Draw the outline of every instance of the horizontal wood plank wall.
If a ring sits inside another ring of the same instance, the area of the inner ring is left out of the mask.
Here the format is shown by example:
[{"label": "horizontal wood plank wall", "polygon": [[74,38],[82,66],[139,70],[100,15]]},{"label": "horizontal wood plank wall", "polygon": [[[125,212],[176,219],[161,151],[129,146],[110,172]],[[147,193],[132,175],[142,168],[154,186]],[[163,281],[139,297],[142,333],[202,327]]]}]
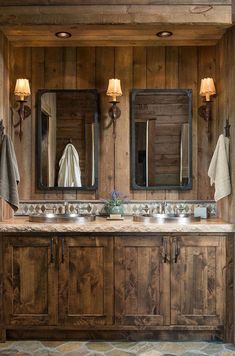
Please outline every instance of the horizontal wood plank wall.
[{"label": "horizontal wood plank wall", "polygon": [[[23,136],[21,144],[15,134],[15,142],[22,180],[20,187],[20,199],[91,199],[106,198],[114,188],[128,195],[130,199],[213,199],[213,193],[206,174],[214,142],[208,143],[204,123],[197,113],[198,106],[201,102],[198,97],[201,76],[215,75],[215,59],[216,47],[211,47],[137,47],[115,48],[111,47],[61,48],[30,48],[14,47],[11,52],[11,91],[12,93],[16,77],[27,76],[31,81],[32,95],[29,101],[32,106],[32,116],[23,123]],[[37,89],[44,88],[97,88],[100,94],[101,121],[100,125],[99,188],[97,192],[89,193],[74,191],[48,193],[36,190],[35,165],[35,109],[36,105],[35,96]],[[129,124],[130,118],[129,91],[133,88],[193,88],[193,190],[181,193],[177,191],[130,191],[130,150],[129,139],[130,133]],[[123,95],[120,99],[120,107],[122,111],[122,115],[117,124],[117,136],[115,144],[112,135],[112,128],[105,129],[109,120],[107,112],[110,105],[106,92],[108,80],[114,76],[121,78]]]},{"label": "horizontal wood plank wall", "polygon": [[231,125],[230,134],[230,170],[232,185],[232,193],[229,197],[222,199],[218,202],[218,210],[220,217],[231,223],[235,223],[235,200],[234,196],[235,190],[235,152],[234,148],[235,142],[235,80],[234,82],[235,74],[235,29],[233,28],[227,32],[217,46],[217,65],[218,89],[219,93],[218,100],[218,112],[217,117],[218,117],[216,130],[217,132],[217,138],[223,131],[225,121],[228,117]]}]

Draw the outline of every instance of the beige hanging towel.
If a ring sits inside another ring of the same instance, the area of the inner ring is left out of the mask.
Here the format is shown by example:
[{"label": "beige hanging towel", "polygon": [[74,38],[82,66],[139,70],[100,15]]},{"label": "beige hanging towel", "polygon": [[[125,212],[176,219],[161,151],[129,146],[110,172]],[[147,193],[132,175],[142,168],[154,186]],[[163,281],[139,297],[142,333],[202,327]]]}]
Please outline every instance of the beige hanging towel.
[{"label": "beige hanging towel", "polygon": [[11,207],[14,211],[18,211],[19,205],[18,184],[20,180],[19,172],[14,147],[11,139],[8,135],[4,135],[2,140],[2,144],[0,156],[0,195]]},{"label": "beige hanging towel", "polygon": [[61,158],[59,162],[59,166],[58,185],[60,187],[80,187],[82,186],[81,181],[81,173],[79,161],[79,157],[78,152],[77,152],[75,147],[70,143],[68,144],[67,144],[64,150]]},{"label": "beige hanging towel", "polygon": [[227,196],[231,193],[231,186],[229,168],[229,139],[222,134],[219,137],[209,168],[208,173],[209,178],[210,176],[210,183],[211,185],[215,184],[215,192],[214,196],[215,202]]}]

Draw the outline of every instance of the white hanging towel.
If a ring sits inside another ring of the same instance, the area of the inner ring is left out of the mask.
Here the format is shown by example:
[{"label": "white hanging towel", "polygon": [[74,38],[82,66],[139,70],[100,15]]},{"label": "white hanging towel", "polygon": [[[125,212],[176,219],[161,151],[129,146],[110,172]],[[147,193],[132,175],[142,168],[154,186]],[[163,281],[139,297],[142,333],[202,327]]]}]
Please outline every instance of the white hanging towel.
[{"label": "white hanging towel", "polygon": [[209,168],[208,173],[209,178],[210,176],[210,181],[211,185],[215,183],[215,192],[214,196],[215,202],[227,196],[231,193],[231,186],[229,168],[229,139],[222,134],[219,137]]},{"label": "white hanging towel", "polygon": [[81,187],[81,173],[79,161],[79,157],[78,152],[77,152],[75,147],[70,143],[68,144],[67,144],[63,152],[63,154],[59,162],[59,167],[58,182],[58,186],[63,187]]}]

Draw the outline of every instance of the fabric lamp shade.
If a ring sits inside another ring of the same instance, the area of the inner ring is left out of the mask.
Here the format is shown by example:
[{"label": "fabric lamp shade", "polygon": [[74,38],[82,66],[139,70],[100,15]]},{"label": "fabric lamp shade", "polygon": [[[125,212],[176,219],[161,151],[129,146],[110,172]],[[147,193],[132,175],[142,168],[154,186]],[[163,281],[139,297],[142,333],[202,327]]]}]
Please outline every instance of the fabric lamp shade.
[{"label": "fabric lamp shade", "polygon": [[30,88],[29,81],[28,79],[17,79],[14,93],[15,95],[20,97],[20,100],[25,100],[23,99],[31,94]]},{"label": "fabric lamp shade", "polygon": [[200,96],[204,96],[206,97],[206,101],[210,101],[210,96],[215,95],[216,93],[215,85],[214,82],[213,78],[203,78],[205,79],[201,79],[200,94]]},{"label": "fabric lamp shade", "polygon": [[106,94],[113,97],[113,101],[116,101],[116,97],[117,97],[122,95],[121,84],[119,79],[109,79],[109,83],[108,88]]}]

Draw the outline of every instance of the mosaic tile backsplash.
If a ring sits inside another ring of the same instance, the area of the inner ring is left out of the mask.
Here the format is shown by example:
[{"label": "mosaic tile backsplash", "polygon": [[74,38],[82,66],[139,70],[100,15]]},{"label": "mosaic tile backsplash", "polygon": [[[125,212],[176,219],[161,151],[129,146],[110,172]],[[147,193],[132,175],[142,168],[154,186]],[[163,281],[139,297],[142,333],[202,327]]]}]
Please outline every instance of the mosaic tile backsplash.
[{"label": "mosaic tile backsplash", "polygon": [[[165,203],[165,212],[168,213],[178,212],[192,214],[194,213],[194,207],[207,207],[210,216],[216,216],[216,203],[213,201],[167,201],[159,201],[155,200],[153,201],[129,201],[124,203],[124,214],[127,215],[140,214],[146,212],[159,212],[160,209],[163,202]],[[65,205],[65,201],[49,201],[36,200],[34,201],[21,201],[19,209],[15,215],[20,216],[27,216],[31,214],[38,214],[47,212],[62,213],[64,212]],[[74,201],[66,201],[66,205],[68,203],[70,213],[71,212],[78,212],[81,214],[105,215],[104,204],[102,201]]]}]

